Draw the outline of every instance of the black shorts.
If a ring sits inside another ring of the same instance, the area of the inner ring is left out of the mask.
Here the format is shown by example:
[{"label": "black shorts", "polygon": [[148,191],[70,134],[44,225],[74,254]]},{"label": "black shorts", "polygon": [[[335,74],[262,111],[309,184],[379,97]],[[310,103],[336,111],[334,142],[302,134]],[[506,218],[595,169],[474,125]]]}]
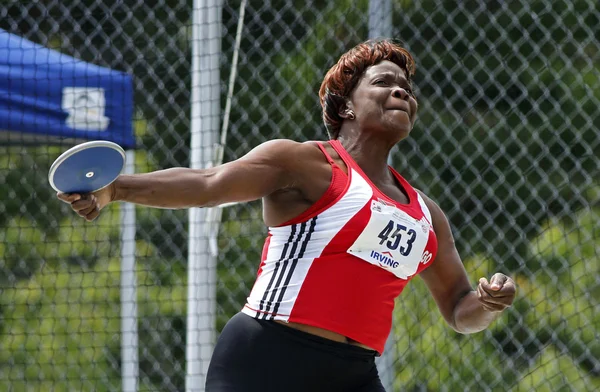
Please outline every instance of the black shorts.
[{"label": "black shorts", "polygon": [[209,366],[206,383],[206,392],[385,392],[378,375],[375,363],[376,352],[356,346],[336,342],[278,324],[272,321],[258,320],[239,312],[227,323],[218,340]]}]

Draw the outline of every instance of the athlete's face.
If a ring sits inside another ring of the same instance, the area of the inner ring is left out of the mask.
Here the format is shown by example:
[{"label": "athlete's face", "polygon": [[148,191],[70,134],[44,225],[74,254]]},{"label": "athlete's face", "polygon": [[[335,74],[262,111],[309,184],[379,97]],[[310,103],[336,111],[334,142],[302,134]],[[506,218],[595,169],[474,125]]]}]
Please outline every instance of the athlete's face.
[{"label": "athlete's face", "polygon": [[387,132],[394,132],[401,139],[407,136],[415,123],[418,105],[404,71],[397,65],[390,61],[383,61],[368,68],[363,75],[350,95],[350,101],[347,106],[355,112],[355,119],[363,130]]}]

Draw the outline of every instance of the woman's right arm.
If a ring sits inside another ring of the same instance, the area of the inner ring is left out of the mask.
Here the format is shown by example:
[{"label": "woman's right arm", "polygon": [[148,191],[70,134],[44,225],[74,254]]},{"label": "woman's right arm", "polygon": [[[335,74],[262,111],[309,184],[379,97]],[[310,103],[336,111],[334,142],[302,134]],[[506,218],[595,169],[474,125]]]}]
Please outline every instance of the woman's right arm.
[{"label": "woman's right arm", "polygon": [[230,202],[244,202],[258,199],[284,188],[293,187],[297,172],[303,159],[302,155],[306,148],[303,144],[289,140],[280,139],[263,143],[238,160],[207,169],[174,168],[142,174],[122,175],[110,186],[95,193],[86,195],[70,194],[58,194],[58,198],[70,204],[77,213],[88,220],[95,219],[103,207],[113,201],[123,201],[153,207],[173,209],[214,206]]}]

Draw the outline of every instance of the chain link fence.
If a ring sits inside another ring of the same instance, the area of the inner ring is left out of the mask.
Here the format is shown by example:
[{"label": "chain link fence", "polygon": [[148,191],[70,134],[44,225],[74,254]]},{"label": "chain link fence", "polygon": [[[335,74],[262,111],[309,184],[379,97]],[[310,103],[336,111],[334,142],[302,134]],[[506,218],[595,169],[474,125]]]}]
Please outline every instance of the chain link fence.
[{"label": "chain link fence", "polygon": [[[514,277],[520,290],[514,306],[487,331],[474,335],[458,335],[445,325],[422,282],[415,278],[398,300],[386,369],[392,376],[393,390],[430,391],[484,390],[489,391],[590,391],[600,389],[600,83],[600,4],[596,1],[472,1],[456,2],[396,0],[392,2],[392,36],[401,40],[417,59],[416,84],[420,107],[415,131],[394,153],[393,164],[406,178],[440,204],[453,225],[456,241],[472,283],[499,270]],[[67,146],[26,145],[14,137],[0,149],[0,391],[112,391],[121,389],[119,205],[113,205],[95,223],[84,223],[55,199],[45,177],[51,163]],[[96,0],[0,2],[0,28],[84,61],[132,74],[135,94],[136,172],[189,165],[191,97],[192,1],[172,0],[109,2]],[[226,161],[238,158],[260,143],[275,138],[326,139],[317,93],[322,77],[340,54],[368,37],[368,1],[302,2],[267,0],[247,3],[225,157]],[[139,390],[178,391],[185,390],[187,212],[137,208],[136,238],[139,332]],[[223,208],[218,244],[216,331],[241,308],[253,284],[265,234],[259,201]],[[224,105],[239,13],[239,1],[224,1],[222,15],[221,91]]]}]

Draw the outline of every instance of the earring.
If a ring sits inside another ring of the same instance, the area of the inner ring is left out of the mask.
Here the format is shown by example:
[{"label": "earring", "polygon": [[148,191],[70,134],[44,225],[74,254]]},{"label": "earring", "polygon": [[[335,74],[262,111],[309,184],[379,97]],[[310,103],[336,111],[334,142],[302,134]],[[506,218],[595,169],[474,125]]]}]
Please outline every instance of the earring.
[{"label": "earring", "polygon": [[351,110],[347,110],[346,112],[348,116],[348,117],[350,120],[354,120],[355,119],[355,115],[353,111]]}]

